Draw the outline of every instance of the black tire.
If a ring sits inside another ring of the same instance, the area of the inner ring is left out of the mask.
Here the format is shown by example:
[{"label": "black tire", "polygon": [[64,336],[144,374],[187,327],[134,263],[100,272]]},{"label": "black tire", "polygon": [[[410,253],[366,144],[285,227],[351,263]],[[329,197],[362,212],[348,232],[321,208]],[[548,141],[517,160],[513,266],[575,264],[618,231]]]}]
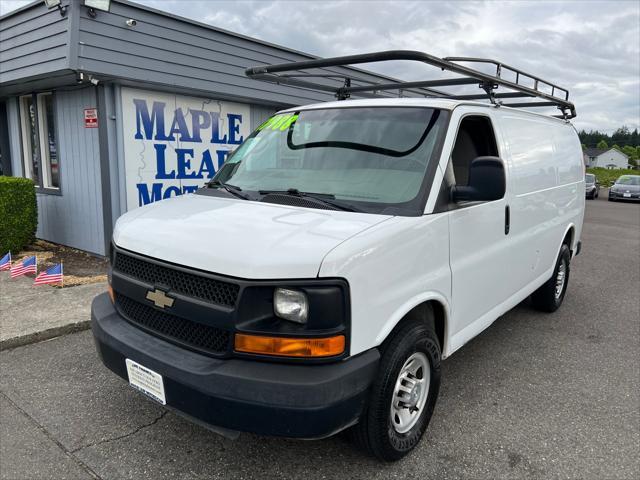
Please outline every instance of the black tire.
[{"label": "black tire", "polygon": [[[439,390],[441,378],[441,348],[435,332],[433,311],[429,309],[423,318],[410,320],[403,324],[382,347],[382,356],[377,378],[371,388],[367,405],[358,423],[350,430],[351,438],[358,446],[369,454],[381,460],[390,462],[401,459],[415,448],[424,434],[433,413]],[[397,379],[406,361],[417,352],[421,352],[425,355],[430,367],[430,379],[427,397],[421,413],[412,428],[405,433],[398,433],[392,422],[391,408]]]},{"label": "black tire", "polygon": [[[538,310],[551,313],[557,310],[561,305],[565,296],[569,281],[570,273],[570,267],[571,253],[569,247],[564,243],[560,250],[553,273],[550,279],[531,295],[532,305]],[[558,296],[556,289],[560,269],[563,264],[565,269],[564,282]]]}]

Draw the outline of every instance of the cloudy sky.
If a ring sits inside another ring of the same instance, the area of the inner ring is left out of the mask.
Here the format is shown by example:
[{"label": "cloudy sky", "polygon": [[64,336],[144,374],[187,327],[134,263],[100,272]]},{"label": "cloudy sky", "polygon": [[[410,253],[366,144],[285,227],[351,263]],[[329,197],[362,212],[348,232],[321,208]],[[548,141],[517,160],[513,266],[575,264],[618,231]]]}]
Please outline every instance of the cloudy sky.
[{"label": "cloudy sky", "polygon": [[[640,124],[640,4],[637,0],[619,1],[513,1],[509,2],[425,1],[267,1],[137,0],[142,4],[260,39],[320,56],[330,56],[393,49],[416,49],[440,56],[470,56],[495,58],[568,87],[578,112],[575,123],[578,128],[612,131],[623,124],[635,129]],[[395,62],[375,70],[407,79],[419,78],[425,71]],[[29,2],[19,0],[0,0],[2,14]]]}]

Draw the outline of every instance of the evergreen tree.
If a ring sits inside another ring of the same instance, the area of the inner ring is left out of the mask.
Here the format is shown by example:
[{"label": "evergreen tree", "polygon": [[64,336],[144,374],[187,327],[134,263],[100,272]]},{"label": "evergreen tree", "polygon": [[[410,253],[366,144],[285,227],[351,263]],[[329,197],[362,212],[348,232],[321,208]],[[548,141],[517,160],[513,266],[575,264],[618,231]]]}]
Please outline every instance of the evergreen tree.
[{"label": "evergreen tree", "polygon": [[637,159],[638,155],[638,147],[634,147],[629,145],[622,147],[622,152],[627,155],[630,159]]},{"label": "evergreen tree", "polygon": [[619,146],[623,149],[627,146],[634,147],[634,148],[640,146],[640,134],[637,127],[631,132],[627,126],[623,126],[619,128],[611,135],[597,130],[586,131],[582,130],[578,133],[581,143],[588,147],[596,147],[598,143],[602,140],[609,145],[615,144]]}]

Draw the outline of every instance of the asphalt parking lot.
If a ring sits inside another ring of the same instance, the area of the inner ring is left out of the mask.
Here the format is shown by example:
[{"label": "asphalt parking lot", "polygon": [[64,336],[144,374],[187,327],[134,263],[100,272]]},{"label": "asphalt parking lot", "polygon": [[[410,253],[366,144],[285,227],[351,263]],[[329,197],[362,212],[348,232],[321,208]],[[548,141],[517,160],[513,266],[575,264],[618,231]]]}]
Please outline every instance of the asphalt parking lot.
[{"label": "asphalt parking lot", "polygon": [[384,465],[362,455],[342,436],[314,442],[284,440],[243,434],[233,442],[188,422],[139,395],[103,367],[96,356],[90,332],[77,333],[0,353],[0,479],[74,478],[199,478],[357,478],[376,479],[399,478],[580,478],[585,479],[640,478],[640,205],[609,203],[603,194],[599,200],[587,201],[582,253],[572,264],[569,290],[562,309],[551,315],[539,314],[524,303],[494,323],[491,327],[444,363],[443,385],[432,423],[421,445],[411,456],[395,464]]}]

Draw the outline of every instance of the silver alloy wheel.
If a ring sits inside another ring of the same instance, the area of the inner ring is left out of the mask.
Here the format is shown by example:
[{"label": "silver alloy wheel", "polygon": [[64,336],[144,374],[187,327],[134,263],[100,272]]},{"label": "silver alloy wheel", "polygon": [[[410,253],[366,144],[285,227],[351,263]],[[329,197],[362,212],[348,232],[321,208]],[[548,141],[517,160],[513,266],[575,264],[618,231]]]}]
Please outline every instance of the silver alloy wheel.
[{"label": "silver alloy wheel", "polygon": [[556,279],[555,292],[555,299],[557,300],[561,297],[564,287],[566,279],[566,263],[563,258],[559,266],[557,275]]},{"label": "silver alloy wheel", "polygon": [[393,393],[391,405],[391,422],[396,432],[403,434],[411,430],[420,417],[427,400],[430,384],[430,364],[426,355],[421,352],[416,352],[409,357],[405,362],[398,376]]}]

